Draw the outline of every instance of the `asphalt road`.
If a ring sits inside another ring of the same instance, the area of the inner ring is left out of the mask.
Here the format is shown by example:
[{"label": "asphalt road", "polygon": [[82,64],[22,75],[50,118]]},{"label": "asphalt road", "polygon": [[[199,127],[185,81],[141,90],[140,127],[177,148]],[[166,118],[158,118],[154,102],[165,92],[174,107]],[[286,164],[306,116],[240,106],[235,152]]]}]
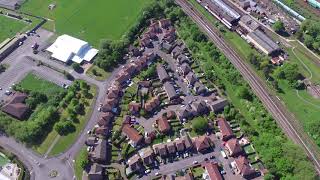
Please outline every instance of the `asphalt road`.
[{"label": "asphalt road", "polygon": [[181,6],[188,16],[189,15],[208,36],[215,44],[225,55],[231,62],[240,72],[247,81],[255,93],[260,99],[268,110],[273,116],[277,122],[283,130],[291,139],[302,147],[305,151],[314,164],[317,171],[320,175],[320,162],[319,157],[318,148],[303,130],[296,119],[288,111],[279,99],[273,95],[271,91],[269,91],[264,81],[261,80],[254,72],[249,65],[244,62],[237,54],[224,40],[219,34],[216,29],[212,26],[210,22],[207,22],[203,16],[198,12],[196,12],[192,5],[184,0],[176,0],[176,3]]}]

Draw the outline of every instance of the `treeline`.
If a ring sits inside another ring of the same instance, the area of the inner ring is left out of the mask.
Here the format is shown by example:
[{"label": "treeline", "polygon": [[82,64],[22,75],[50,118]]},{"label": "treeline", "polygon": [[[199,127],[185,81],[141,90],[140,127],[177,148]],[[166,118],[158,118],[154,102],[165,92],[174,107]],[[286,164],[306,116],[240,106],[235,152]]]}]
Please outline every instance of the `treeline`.
[{"label": "treeline", "polygon": [[[295,145],[286,137],[270,115],[265,109],[260,101],[252,92],[249,86],[230,62],[215,46],[212,42],[210,42],[205,38],[198,39],[199,35],[204,36],[197,26],[183,13],[175,17],[178,21],[175,22],[180,36],[187,44],[192,53],[193,58],[195,59],[203,70],[207,78],[216,83],[221,88],[225,89],[226,93],[234,100],[235,107],[232,106],[226,109],[224,113],[229,120],[234,119],[239,122],[243,131],[249,136],[262,160],[267,167],[269,172],[265,179],[314,179],[317,177],[312,165],[302,150],[296,145]],[[174,14],[180,14],[182,10],[171,3],[167,3],[167,7],[164,7],[164,11],[167,15],[174,12],[180,12]],[[238,109],[241,109],[241,115],[240,113]]]},{"label": "treeline", "polygon": [[320,53],[320,21],[309,20],[305,20],[302,24],[299,31],[297,35],[299,40],[300,40],[309,48],[317,52],[318,53]]}]

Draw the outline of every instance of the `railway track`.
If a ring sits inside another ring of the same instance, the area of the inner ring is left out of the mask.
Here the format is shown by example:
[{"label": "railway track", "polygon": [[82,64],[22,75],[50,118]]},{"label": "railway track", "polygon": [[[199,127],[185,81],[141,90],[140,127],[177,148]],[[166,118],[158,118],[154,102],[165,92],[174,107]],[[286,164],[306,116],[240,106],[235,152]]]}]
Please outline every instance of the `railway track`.
[{"label": "railway track", "polygon": [[212,25],[204,19],[202,15],[194,9],[190,3],[184,0],[176,0],[176,2],[198,25],[209,37],[215,44],[225,55],[231,62],[240,72],[247,81],[255,93],[260,99],[268,110],[273,116],[277,122],[286,134],[295,142],[303,147],[308,156],[313,163],[319,175],[320,173],[320,154],[317,146],[303,130],[303,129],[294,117],[287,110],[281,102],[279,98],[272,95],[265,84],[254,72],[249,65],[246,64],[237,54],[233,49],[229,47],[227,43],[221,37],[216,29],[212,27]]}]

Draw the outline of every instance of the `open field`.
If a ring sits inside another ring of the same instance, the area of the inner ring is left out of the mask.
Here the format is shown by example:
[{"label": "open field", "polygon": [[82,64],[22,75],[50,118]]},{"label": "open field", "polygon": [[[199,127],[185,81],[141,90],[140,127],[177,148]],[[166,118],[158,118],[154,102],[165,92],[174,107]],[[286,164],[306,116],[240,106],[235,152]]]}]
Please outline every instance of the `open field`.
[{"label": "open field", "polygon": [[[86,75],[99,81],[103,81],[107,79],[111,74],[111,72],[104,71],[104,70],[100,68],[96,65],[91,66],[88,70],[87,69]],[[95,70],[95,75],[94,73]]]},{"label": "open field", "polygon": [[57,85],[53,83],[43,79],[31,73],[30,73],[18,84],[23,88],[27,90],[34,91],[36,91],[45,94],[49,96],[55,94],[63,89]]},{"label": "open field", "polygon": [[17,20],[6,17],[2,15],[0,15],[0,43],[6,39],[9,38],[13,37],[16,33],[20,32],[23,28],[27,26],[27,24]]},{"label": "open field", "polygon": [[118,1],[110,0],[98,0],[94,1],[86,0],[62,0],[56,1],[56,8],[49,10],[48,5],[55,1],[45,0],[27,0],[22,6],[21,11],[48,18],[54,21],[53,25],[49,23],[45,27],[60,34],[68,34],[90,42],[93,46],[97,47],[101,39],[108,39],[117,40],[135,23],[143,7],[144,7],[152,0],[116,0]]}]

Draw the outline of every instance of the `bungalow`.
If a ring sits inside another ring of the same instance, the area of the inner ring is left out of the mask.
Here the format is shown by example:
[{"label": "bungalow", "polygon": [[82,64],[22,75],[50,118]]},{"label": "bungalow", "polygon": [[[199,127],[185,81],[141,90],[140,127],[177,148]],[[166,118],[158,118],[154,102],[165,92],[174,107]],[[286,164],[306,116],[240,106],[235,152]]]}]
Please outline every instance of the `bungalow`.
[{"label": "bungalow", "polygon": [[217,123],[220,130],[222,136],[222,140],[225,141],[229,140],[230,139],[235,137],[231,128],[227,121],[223,118],[218,118]]},{"label": "bungalow", "polygon": [[154,154],[153,150],[149,147],[142,149],[139,151],[139,154],[144,164],[148,166],[153,164],[155,160],[154,158]]},{"label": "bungalow", "polygon": [[158,64],[156,70],[157,68],[157,73],[159,78],[162,83],[164,83],[166,81],[170,80],[170,78],[167,72],[162,65]]},{"label": "bungalow", "polygon": [[139,155],[136,154],[134,155],[130,158],[129,158],[127,162],[129,167],[133,172],[140,171],[142,168],[143,167],[141,159]]},{"label": "bungalow", "polygon": [[180,68],[181,74],[185,77],[188,73],[192,71],[190,66],[188,65],[190,64],[184,63],[180,66]]},{"label": "bungalow", "polygon": [[230,139],[226,142],[226,143],[225,147],[228,153],[228,155],[234,157],[239,155],[244,152],[243,151],[243,149],[242,148],[238,142],[238,140],[234,138]]},{"label": "bungalow", "polygon": [[160,102],[160,97],[158,96],[154,96],[154,97],[146,102],[144,108],[147,112],[151,112],[160,105],[161,101]]},{"label": "bungalow", "polygon": [[128,139],[129,137],[129,144],[134,147],[135,147],[140,144],[141,144],[143,140],[143,136],[140,135],[139,132],[128,124],[124,124],[122,128],[122,132]]},{"label": "bungalow", "polygon": [[164,158],[168,156],[167,147],[167,145],[165,144],[157,144],[153,146],[153,148],[156,154],[157,154],[162,158]]},{"label": "bungalow", "polygon": [[201,137],[197,137],[195,140],[195,146],[197,151],[201,153],[205,153],[209,151],[210,150],[212,145],[213,145],[213,143],[209,137],[205,136],[199,136]]},{"label": "bungalow", "polygon": [[166,93],[169,100],[171,101],[175,99],[179,98],[179,96],[176,92],[175,88],[174,87],[171,83],[167,81],[167,82],[164,83],[164,89]]},{"label": "bungalow", "polygon": [[166,29],[170,27],[171,25],[171,21],[168,19],[161,19],[160,21],[159,19],[159,24],[162,29]]},{"label": "bungalow", "polygon": [[159,131],[164,134],[168,133],[171,129],[170,125],[167,118],[165,116],[161,116],[160,118],[156,120],[156,122],[158,126]]},{"label": "bungalow", "polygon": [[235,158],[236,172],[245,178],[251,178],[256,175],[256,171],[251,167],[249,161],[243,156],[241,156],[236,159]]},{"label": "bungalow", "polygon": [[203,84],[198,81],[194,84],[194,90],[197,95],[205,95],[208,91],[208,90]]},{"label": "bungalow", "polygon": [[97,162],[105,162],[107,159],[107,141],[103,139],[99,139],[97,144],[98,144],[94,149],[94,150],[89,156],[91,157],[92,161]]},{"label": "bungalow", "polygon": [[177,139],[174,141],[176,145],[176,148],[179,153],[183,153],[184,152],[186,148],[185,147],[185,140],[181,138],[179,139]]},{"label": "bungalow", "polygon": [[25,118],[29,111],[29,107],[25,104],[25,99],[27,98],[27,94],[18,92],[14,92],[9,98],[11,99],[0,109],[4,112],[10,115],[15,118],[20,119],[20,120]]},{"label": "bungalow", "polygon": [[193,72],[189,72],[186,76],[186,80],[189,86],[193,86],[198,80],[196,76]]},{"label": "bungalow", "polygon": [[176,146],[174,141],[170,141],[172,142],[168,142],[167,145],[168,153],[171,155],[175,155],[176,151]]},{"label": "bungalow", "polygon": [[204,180],[223,180],[223,179],[220,173],[218,164],[213,162],[205,162],[203,165],[203,166],[205,170],[202,176]]},{"label": "bungalow", "polygon": [[141,108],[141,103],[138,103],[134,101],[133,101],[129,103],[128,108],[131,114],[134,115],[139,114],[139,112]]},{"label": "bungalow", "polygon": [[212,111],[216,113],[224,110],[224,107],[228,105],[229,104],[227,99],[221,98],[217,100],[211,100],[207,102],[208,106],[210,109]]},{"label": "bungalow", "polygon": [[90,170],[88,174],[88,179],[91,180],[103,180],[103,167],[100,165],[96,163],[93,163],[91,166]]},{"label": "bungalow", "polygon": [[201,101],[196,101],[191,104],[192,110],[193,108],[194,116],[198,116],[199,115],[208,113],[209,110],[205,101],[203,100],[199,100]]}]

